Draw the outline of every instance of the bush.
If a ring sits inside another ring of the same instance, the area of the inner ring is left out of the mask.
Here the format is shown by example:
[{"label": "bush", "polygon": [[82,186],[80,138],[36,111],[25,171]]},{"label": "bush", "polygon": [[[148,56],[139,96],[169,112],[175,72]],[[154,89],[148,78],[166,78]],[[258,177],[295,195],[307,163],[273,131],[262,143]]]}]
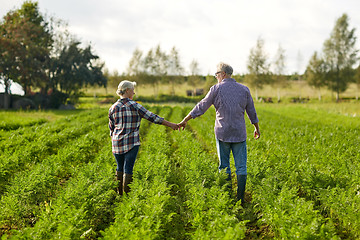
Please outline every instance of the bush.
[{"label": "bush", "polygon": [[200,101],[204,96],[188,97],[178,96],[174,95],[159,94],[159,95],[155,97],[151,96],[150,97],[146,96],[140,96],[136,98],[136,101],[146,102],[159,103],[173,102],[192,103],[196,103]]},{"label": "bush", "polygon": [[67,98],[68,98],[68,95],[64,93],[58,91],[54,91],[50,96],[49,108],[54,108],[58,109],[60,106],[60,105],[65,103]]}]

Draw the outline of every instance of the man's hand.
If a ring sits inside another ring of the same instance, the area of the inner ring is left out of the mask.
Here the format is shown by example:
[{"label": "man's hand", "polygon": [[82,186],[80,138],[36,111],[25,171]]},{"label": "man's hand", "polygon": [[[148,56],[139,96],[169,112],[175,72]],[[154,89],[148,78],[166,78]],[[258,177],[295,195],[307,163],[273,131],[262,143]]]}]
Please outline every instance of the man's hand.
[{"label": "man's hand", "polygon": [[179,131],[184,130],[186,126],[187,122],[188,121],[184,121],[184,120],[178,124],[179,128]]},{"label": "man's hand", "polygon": [[260,138],[260,131],[258,131],[255,129],[254,133],[254,137],[256,140]]},{"label": "man's hand", "polygon": [[193,118],[191,116],[189,113],[178,125],[179,127],[179,131],[182,130],[184,130],[188,121]]},{"label": "man's hand", "polygon": [[260,138],[260,132],[259,125],[260,124],[257,123],[253,124],[255,128],[254,133],[254,137],[256,140]]}]

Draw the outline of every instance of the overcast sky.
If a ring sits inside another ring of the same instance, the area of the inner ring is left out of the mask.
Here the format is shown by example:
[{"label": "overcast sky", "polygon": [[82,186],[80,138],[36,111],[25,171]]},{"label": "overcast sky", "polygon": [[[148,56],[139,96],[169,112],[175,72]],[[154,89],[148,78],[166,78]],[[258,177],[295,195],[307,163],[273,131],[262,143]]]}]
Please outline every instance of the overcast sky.
[{"label": "overcast sky", "polygon": [[[265,49],[272,63],[279,44],[285,49],[287,73],[303,72],[314,51],[322,51],[324,41],[328,39],[337,19],[344,13],[348,14],[351,28],[356,28],[356,35],[360,38],[360,0],[354,0],[242,0],[110,0],[38,0],[40,11],[68,22],[70,31],[74,34],[84,43],[91,43],[95,51],[105,63],[107,68],[111,71],[117,70],[121,73],[125,71],[134,50],[138,48],[145,53],[160,44],[162,50],[168,52],[174,46],[178,49],[183,67],[188,71],[190,63],[194,59],[198,62],[202,74],[213,74],[216,70],[217,63],[221,61],[228,63],[233,66],[235,73],[247,73],[246,64],[251,48],[255,46],[257,40],[260,36],[265,42]],[[4,16],[8,11],[21,6],[23,0],[0,0],[0,15]]]}]

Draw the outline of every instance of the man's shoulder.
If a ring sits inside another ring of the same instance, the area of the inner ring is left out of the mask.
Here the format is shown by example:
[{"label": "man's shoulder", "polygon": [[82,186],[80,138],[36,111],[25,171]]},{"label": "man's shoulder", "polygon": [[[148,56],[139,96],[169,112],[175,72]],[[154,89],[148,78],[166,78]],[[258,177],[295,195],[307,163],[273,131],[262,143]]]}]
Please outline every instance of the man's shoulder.
[{"label": "man's shoulder", "polygon": [[249,91],[249,89],[246,85],[239,83],[237,83],[240,87],[248,91]]},{"label": "man's shoulder", "polygon": [[236,81],[235,79],[230,79],[233,81],[229,81],[221,82],[221,85],[224,86],[233,88],[234,87],[243,89],[248,91],[250,89],[247,86]]}]

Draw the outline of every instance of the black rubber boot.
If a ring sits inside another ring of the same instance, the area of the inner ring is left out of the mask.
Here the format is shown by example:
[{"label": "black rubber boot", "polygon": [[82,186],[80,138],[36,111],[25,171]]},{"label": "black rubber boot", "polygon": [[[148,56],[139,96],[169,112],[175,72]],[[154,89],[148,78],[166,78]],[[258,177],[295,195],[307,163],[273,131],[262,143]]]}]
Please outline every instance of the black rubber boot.
[{"label": "black rubber boot", "polygon": [[228,183],[228,187],[227,187],[230,194],[231,196],[232,194],[232,179],[231,174],[228,174],[228,177],[226,179]]},{"label": "black rubber boot", "polygon": [[119,195],[123,195],[123,172],[120,172],[116,171],[116,180],[118,181],[117,192]]},{"label": "black rubber boot", "polygon": [[133,176],[134,175],[125,173],[124,176],[124,181],[123,179],[124,183],[123,188],[124,193],[128,193],[130,192],[130,188],[129,185],[132,181],[133,180]]},{"label": "black rubber boot", "polygon": [[245,201],[244,199],[246,183],[247,175],[237,175],[237,199],[238,201],[241,200],[241,204],[244,205]]}]

